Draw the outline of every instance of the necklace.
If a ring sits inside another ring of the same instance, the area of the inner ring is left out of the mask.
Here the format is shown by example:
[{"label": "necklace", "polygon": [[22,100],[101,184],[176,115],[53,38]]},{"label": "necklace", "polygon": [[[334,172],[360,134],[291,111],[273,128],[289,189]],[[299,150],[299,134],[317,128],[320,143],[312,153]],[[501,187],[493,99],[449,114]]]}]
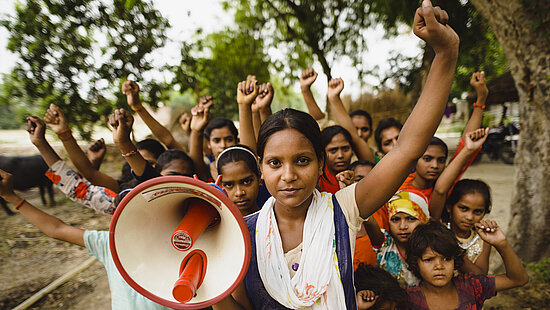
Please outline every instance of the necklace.
[{"label": "necklace", "polygon": [[458,243],[461,248],[465,250],[469,248],[479,239],[479,235],[478,234],[474,234],[476,235],[467,243],[463,243],[460,239]]}]

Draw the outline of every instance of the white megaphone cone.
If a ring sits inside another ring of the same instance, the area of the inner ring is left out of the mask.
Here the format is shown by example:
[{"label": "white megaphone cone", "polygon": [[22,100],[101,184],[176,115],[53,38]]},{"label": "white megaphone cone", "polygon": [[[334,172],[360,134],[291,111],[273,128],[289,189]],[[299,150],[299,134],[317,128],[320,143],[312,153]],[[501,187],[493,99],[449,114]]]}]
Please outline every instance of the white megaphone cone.
[{"label": "white megaphone cone", "polygon": [[137,186],[121,201],[112,218],[109,238],[111,253],[116,266],[122,276],[131,287],[146,297],[164,306],[176,309],[197,309],[207,307],[220,301],[231,293],[243,279],[247,271],[250,258],[250,238],[247,227],[237,207],[219,190],[210,184],[184,176],[166,176],[152,179]]}]

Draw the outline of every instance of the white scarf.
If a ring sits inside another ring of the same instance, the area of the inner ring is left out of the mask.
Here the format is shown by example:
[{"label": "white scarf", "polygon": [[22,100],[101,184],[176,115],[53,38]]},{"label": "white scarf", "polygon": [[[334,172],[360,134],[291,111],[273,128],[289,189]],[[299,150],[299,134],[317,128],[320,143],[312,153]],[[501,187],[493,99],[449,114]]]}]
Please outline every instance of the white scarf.
[{"label": "white scarf", "polygon": [[286,260],[283,252],[282,243],[273,208],[276,199],[271,196],[259,212],[256,228],[256,249],[259,274],[269,295],[282,305],[292,309],[307,307],[315,309],[346,309],[345,297],[340,275],[335,247],[334,211],[331,195],[314,190],[313,198],[307,212],[303,230],[302,253],[299,265],[295,275],[291,280]]}]

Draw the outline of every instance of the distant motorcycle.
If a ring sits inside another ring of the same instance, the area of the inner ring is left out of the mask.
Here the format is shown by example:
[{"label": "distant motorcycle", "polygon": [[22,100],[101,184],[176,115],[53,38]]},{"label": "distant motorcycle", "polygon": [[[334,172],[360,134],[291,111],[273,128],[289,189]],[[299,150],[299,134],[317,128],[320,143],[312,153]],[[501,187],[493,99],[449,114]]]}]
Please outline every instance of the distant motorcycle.
[{"label": "distant motorcycle", "polygon": [[492,160],[496,160],[500,159],[507,164],[513,164],[519,140],[520,125],[516,122],[511,122],[506,125],[502,124],[494,128],[490,128],[487,139],[483,146],[478,158],[479,159],[483,154],[487,154]]}]

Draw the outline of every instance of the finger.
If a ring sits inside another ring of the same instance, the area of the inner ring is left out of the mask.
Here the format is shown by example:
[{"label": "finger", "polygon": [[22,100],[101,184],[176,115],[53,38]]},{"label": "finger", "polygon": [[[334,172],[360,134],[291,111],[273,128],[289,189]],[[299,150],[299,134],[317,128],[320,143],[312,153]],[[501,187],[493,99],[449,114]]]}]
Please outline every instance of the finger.
[{"label": "finger", "polygon": [[437,26],[438,22],[435,16],[435,11],[430,0],[424,0],[422,4],[421,15],[424,21],[427,28],[433,28]]}]

